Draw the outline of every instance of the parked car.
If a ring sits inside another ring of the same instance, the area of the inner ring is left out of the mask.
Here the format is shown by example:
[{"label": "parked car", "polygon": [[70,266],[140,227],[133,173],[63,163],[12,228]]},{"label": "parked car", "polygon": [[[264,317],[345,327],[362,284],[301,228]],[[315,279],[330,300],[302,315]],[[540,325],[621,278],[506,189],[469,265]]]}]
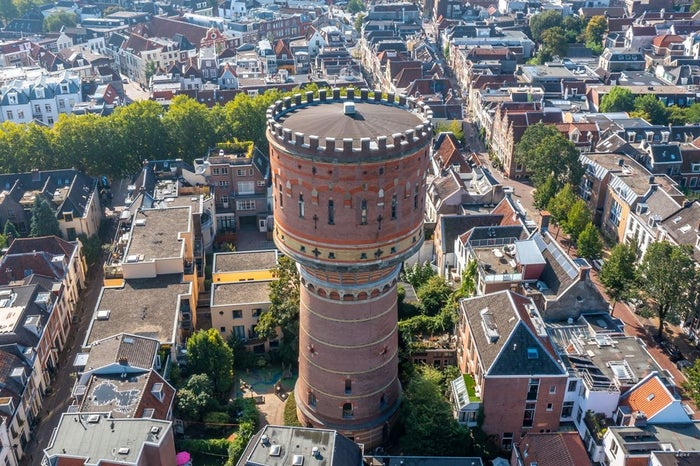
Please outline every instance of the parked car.
[{"label": "parked car", "polygon": [[685,359],[685,357],[677,346],[671,342],[667,340],[662,340],[659,344],[663,351],[668,355],[671,362],[677,362],[681,360]]},{"label": "parked car", "polygon": [[676,362],[676,367],[681,371],[683,371],[693,366],[693,363],[692,363],[686,359],[682,359]]}]

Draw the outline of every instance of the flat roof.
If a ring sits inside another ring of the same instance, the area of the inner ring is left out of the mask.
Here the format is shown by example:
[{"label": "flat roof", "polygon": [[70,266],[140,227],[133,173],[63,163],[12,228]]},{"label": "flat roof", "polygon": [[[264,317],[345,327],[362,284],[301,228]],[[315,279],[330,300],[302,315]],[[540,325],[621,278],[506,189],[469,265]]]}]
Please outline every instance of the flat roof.
[{"label": "flat roof", "polygon": [[270,284],[273,280],[266,280],[264,281],[248,281],[224,283],[213,284],[212,297],[211,306],[233,304],[243,304],[266,303],[270,303]]},{"label": "flat roof", "polygon": [[128,257],[143,255],[143,259],[139,258],[138,262],[162,258],[182,257],[184,250],[184,243],[179,237],[179,232],[186,232],[190,230],[190,221],[191,213],[189,208],[182,207],[157,209],[137,210],[132,225],[130,242],[124,256],[125,262],[129,262]]},{"label": "flat roof", "polygon": [[[84,346],[122,332],[156,339],[162,344],[172,342],[175,331],[180,294],[185,295],[191,293],[191,283],[182,283],[182,274],[170,274],[160,275],[156,278],[126,280],[123,286],[118,288],[103,288],[95,308],[91,324],[84,342]],[[108,319],[98,320],[97,316],[100,311],[109,311]]]},{"label": "flat roof", "polygon": [[355,113],[351,115],[344,115],[344,102],[336,102],[297,108],[292,111],[281,116],[277,121],[285,128],[308,135],[317,135],[323,142],[327,136],[337,140],[348,138],[357,139],[367,137],[375,140],[380,136],[390,136],[395,133],[403,133],[407,130],[423,125],[424,120],[416,113],[411,112],[406,109],[394,106],[355,101]]},{"label": "flat roof", "polygon": [[261,251],[218,253],[214,254],[213,263],[213,273],[250,271],[261,270],[270,270],[276,267],[277,263],[277,251],[273,250],[265,250]]},{"label": "flat roof", "polygon": [[[659,185],[667,192],[675,187],[675,183],[670,179],[664,175],[658,174],[654,175],[632,158],[624,155],[616,154],[606,154],[590,153],[585,155],[588,159],[606,169],[611,171],[619,178],[636,194],[640,196],[646,194],[650,188],[650,176],[654,177],[653,183]],[[624,160],[624,166],[619,166],[619,159]]]},{"label": "flat roof", "polygon": [[122,418],[109,418],[109,413],[63,413],[55,430],[49,445],[44,451],[49,458],[63,455],[89,459],[89,464],[96,464],[101,459],[110,460],[115,459],[119,462],[136,464],[140,458],[144,442],[159,446],[166,437],[165,433],[171,428],[171,422],[147,418],[132,419]]},{"label": "flat roof", "polygon": [[[362,454],[359,446],[334,430],[266,425],[257,435],[253,437],[237,465],[249,465],[286,466],[291,464],[328,466],[332,465],[343,466],[357,465],[362,463]],[[313,447],[318,448],[319,455],[314,459],[313,452]]]},{"label": "flat roof", "polygon": [[118,375],[105,376],[99,375],[91,375],[80,408],[81,412],[111,411],[113,417],[134,417],[140,400],[149,380],[149,371],[138,374],[129,374],[128,377],[123,378]]}]

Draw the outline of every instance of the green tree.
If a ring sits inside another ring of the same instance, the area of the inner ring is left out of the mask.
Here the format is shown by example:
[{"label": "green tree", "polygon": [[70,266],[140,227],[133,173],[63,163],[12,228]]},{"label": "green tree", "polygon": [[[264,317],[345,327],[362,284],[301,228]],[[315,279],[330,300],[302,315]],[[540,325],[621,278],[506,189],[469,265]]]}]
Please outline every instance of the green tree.
[{"label": "green tree", "polygon": [[355,30],[359,33],[363,32],[362,31],[362,27],[367,14],[359,13],[355,16],[354,23],[353,23]]},{"label": "green tree", "polygon": [[15,225],[8,219],[5,223],[3,231],[3,236],[9,241],[7,242],[11,244],[12,241],[20,237],[20,235]]},{"label": "green tree", "polygon": [[658,337],[663,338],[663,324],[670,318],[681,318],[685,316],[693,304],[693,297],[689,290],[697,289],[698,277],[692,253],[692,246],[686,245],[677,246],[663,241],[650,244],[638,269],[637,284],[641,296],[653,302],[659,320]]},{"label": "green tree", "polygon": [[578,185],[584,170],[579,160],[579,153],[573,143],[560,134],[556,127],[544,124],[540,122],[528,127],[515,148],[515,156],[517,161],[525,166],[536,188],[541,186],[552,173],[560,186],[566,183]]},{"label": "green tree", "polygon": [[419,287],[416,293],[424,313],[429,316],[434,316],[439,313],[446,303],[452,291],[445,279],[437,275],[432,275],[428,281]]},{"label": "green tree", "polygon": [[172,158],[180,158],[191,164],[195,158],[203,157],[206,153],[208,148],[213,146],[217,142],[214,138],[214,126],[211,115],[206,106],[184,95],[178,95],[172,101],[168,111],[163,117],[163,122],[170,144],[170,154]]},{"label": "green tree", "polygon": [[115,130],[115,140],[113,144],[117,151],[122,154],[122,166],[128,168],[125,173],[130,173],[142,165],[143,161],[163,159],[163,154],[167,154],[168,142],[167,133],[163,124],[163,108],[154,101],[145,100],[135,102],[127,106],[118,107],[110,117],[110,121]]},{"label": "green tree", "polygon": [[547,11],[531,16],[529,21],[529,25],[531,33],[531,38],[536,42],[540,42],[542,33],[547,30],[556,27],[562,27],[563,19],[561,13],[553,10],[547,10]]},{"label": "green tree", "polygon": [[358,13],[366,10],[366,6],[362,0],[349,0],[346,7],[348,12],[352,14],[356,14]]},{"label": "green tree", "polygon": [[93,176],[105,175],[118,177],[125,172],[133,171],[136,167],[126,167],[122,166],[123,157],[111,147],[115,137],[113,126],[107,118],[95,114],[81,115],[68,115],[62,114],[52,130],[52,142],[55,153],[62,154],[63,162]]},{"label": "green tree", "polygon": [[180,416],[186,420],[191,421],[197,421],[201,420],[204,413],[214,402],[212,391],[212,382],[207,374],[202,373],[192,375],[187,381],[184,387],[177,390],[176,397],[177,399],[176,404]]},{"label": "green tree", "polygon": [[557,193],[557,186],[558,184],[553,174],[550,174],[542,185],[538,186],[533,193],[533,199],[535,207],[540,210],[547,209],[548,205]]},{"label": "green tree", "polygon": [[66,11],[56,11],[45,18],[43,26],[45,31],[50,32],[56,32],[60,31],[64,27],[75,27],[77,23],[77,16],[73,13]]},{"label": "green tree", "polygon": [[463,142],[464,138],[464,133],[462,129],[461,121],[455,120],[448,123],[438,123],[435,128],[435,133],[438,134],[442,132],[451,132],[459,142]]},{"label": "green tree", "polygon": [[274,338],[277,334],[277,329],[281,327],[283,338],[280,347],[280,355],[283,361],[291,363],[298,360],[299,311],[300,301],[299,295],[300,291],[300,280],[295,261],[284,255],[279,260],[277,265],[273,271],[273,275],[276,279],[270,283],[270,309],[261,315],[255,328],[257,334],[263,338]]},{"label": "green tree", "polygon": [[458,299],[473,296],[476,290],[478,267],[476,260],[470,260],[462,273],[460,286],[455,294]]},{"label": "green tree", "polygon": [[543,56],[542,61],[546,61],[550,60],[556,56],[560,58],[564,58],[568,49],[568,45],[564,30],[561,27],[558,26],[547,29],[541,33],[541,52]]},{"label": "green tree", "polygon": [[103,10],[103,16],[106,16],[105,17],[118,12],[125,11],[127,10],[123,7],[117,5],[113,5],[108,7]]},{"label": "green tree", "polygon": [[581,199],[577,199],[568,211],[566,220],[563,225],[564,229],[573,243],[577,243],[579,236],[591,221],[592,217],[590,211],[585,202]]},{"label": "green tree", "polygon": [[217,132],[220,140],[232,140],[236,138],[241,141],[253,141],[256,147],[266,154],[268,146],[265,133],[266,129],[266,111],[269,106],[283,97],[279,91],[271,90],[252,98],[246,93],[240,93],[231,101],[226,104],[224,109],[225,119],[218,122],[220,126],[225,124],[225,128],[218,127]]},{"label": "green tree", "polygon": [[10,20],[18,17],[18,11],[16,6],[12,0],[0,0],[0,16],[3,20],[6,25]]},{"label": "green tree", "polygon": [[151,60],[149,60],[146,64],[144,71],[145,76],[146,80],[146,83],[150,83],[151,78],[155,75],[158,70],[158,68],[155,62]]},{"label": "green tree", "polygon": [[657,125],[666,125],[668,122],[669,112],[665,105],[653,94],[645,94],[634,99],[634,110],[633,114],[644,118],[651,123]]},{"label": "green tree", "polygon": [[687,106],[686,113],[687,117],[686,122],[690,124],[695,123],[700,123],[700,103],[694,103],[688,107]]},{"label": "green tree", "polygon": [[607,20],[604,16],[598,15],[591,18],[586,26],[584,35],[586,44],[596,44],[602,47],[603,39],[608,27]]},{"label": "green tree", "polygon": [[102,245],[98,235],[94,235],[90,237],[83,233],[77,235],[82,245],[83,251],[87,264],[91,265],[97,262],[100,258],[101,253],[102,249]]},{"label": "green tree", "polygon": [[683,387],[694,401],[696,404],[700,404],[700,359],[697,359],[694,365],[685,371],[685,375],[687,380],[683,383]]},{"label": "green tree", "polygon": [[31,217],[30,236],[33,237],[49,236],[53,235],[61,237],[61,232],[58,220],[49,203],[42,195],[38,194],[35,197],[31,212]]},{"label": "green tree", "polygon": [[599,106],[600,112],[628,112],[633,110],[635,106],[633,93],[628,88],[620,86],[614,86],[607,95],[603,97]]},{"label": "green tree", "polygon": [[668,123],[675,126],[681,126],[690,123],[690,113],[688,107],[679,107],[674,105],[667,108],[668,112]]},{"label": "green tree", "polygon": [[612,300],[612,308],[613,312],[617,302],[627,297],[634,282],[636,271],[636,263],[637,259],[636,250],[636,246],[624,243],[618,243],[611,251],[609,256],[602,266],[599,276],[600,281],[603,285],[607,294]]},{"label": "green tree", "polygon": [[572,43],[580,42],[581,40],[582,31],[584,30],[584,21],[580,16],[576,15],[570,15],[563,18],[562,26],[561,27],[565,33],[566,38],[567,42]]},{"label": "green tree", "polygon": [[698,11],[700,11],[700,0],[693,0],[690,7],[690,11],[693,13],[695,13]]},{"label": "green tree", "polygon": [[188,367],[191,373],[196,374],[207,374],[211,379],[214,391],[221,396],[226,396],[232,387],[233,379],[233,353],[231,349],[216,329],[210,329],[196,331],[187,341],[187,349]]},{"label": "green tree", "polygon": [[413,286],[416,290],[425,283],[433,276],[437,274],[436,273],[427,261],[421,264],[417,262],[412,266],[404,267],[400,277],[401,280],[406,282]]},{"label": "green tree", "polygon": [[468,429],[458,424],[452,414],[452,408],[450,404],[443,396],[442,376],[437,369],[426,366],[420,366],[413,374],[404,393],[404,401],[401,406],[401,417],[404,428],[404,433],[400,440],[402,451],[405,455],[446,456],[465,456],[471,451],[472,443]]},{"label": "green tree", "polygon": [[566,183],[548,203],[547,210],[550,212],[552,221],[559,227],[557,231],[556,238],[559,234],[559,230],[564,229],[568,218],[568,214],[577,199],[572,186]]},{"label": "green tree", "polygon": [[599,259],[601,257],[603,249],[603,244],[599,232],[592,222],[589,222],[580,234],[577,241],[578,255],[589,260]]}]

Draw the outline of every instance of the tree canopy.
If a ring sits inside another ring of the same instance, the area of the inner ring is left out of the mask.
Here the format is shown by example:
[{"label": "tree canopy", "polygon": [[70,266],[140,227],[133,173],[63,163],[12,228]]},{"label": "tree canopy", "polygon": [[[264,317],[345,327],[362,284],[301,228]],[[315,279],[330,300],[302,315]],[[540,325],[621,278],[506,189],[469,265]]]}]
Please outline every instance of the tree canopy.
[{"label": "tree canopy", "polygon": [[358,13],[366,10],[366,6],[362,0],[349,0],[347,4],[347,11],[353,14],[357,14]]},{"label": "tree canopy", "polygon": [[56,32],[60,31],[64,27],[75,27],[77,23],[77,16],[73,13],[66,11],[56,11],[44,19],[44,26],[45,31],[50,32]]},{"label": "tree canopy", "polygon": [[588,223],[578,237],[577,246],[578,255],[589,260],[599,259],[601,257],[603,249],[603,244],[599,232],[592,222],[588,222]]},{"label": "tree canopy", "polygon": [[33,237],[49,236],[53,235],[61,237],[61,232],[58,220],[47,200],[42,195],[36,195],[31,211],[31,217],[30,236]]},{"label": "tree canopy", "polygon": [[530,16],[529,25],[531,33],[531,38],[536,42],[540,42],[541,40],[542,33],[547,30],[556,27],[561,27],[563,22],[562,16],[560,12],[553,10],[548,10],[541,13]]},{"label": "tree canopy", "polygon": [[536,188],[544,184],[549,176],[553,175],[559,187],[567,183],[578,185],[584,170],[579,158],[579,153],[573,143],[567,139],[552,125],[546,125],[540,122],[527,128],[515,148],[515,155],[516,161],[523,164],[529,173]]},{"label": "tree canopy", "polygon": [[650,94],[647,94],[636,97],[634,100],[634,110],[631,115],[643,118],[654,125],[664,125],[668,124],[669,112],[668,108],[654,95]]},{"label": "tree canopy", "polygon": [[599,108],[601,112],[628,112],[634,110],[634,97],[632,93],[628,88],[620,86],[614,86],[607,95],[603,97],[600,103]]},{"label": "tree canopy", "polygon": [[619,243],[612,248],[609,256],[602,266],[599,277],[607,293],[613,301],[613,310],[616,303],[626,297],[633,285],[636,273],[636,246],[633,244]]},{"label": "tree canopy", "polygon": [[177,389],[177,400],[176,405],[180,416],[186,420],[191,421],[200,421],[205,411],[213,405],[214,401],[212,390],[212,382],[208,375],[204,373],[199,373],[189,377],[184,387]]},{"label": "tree canopy", "polygon": [[659,318],[658,336],[663,338],[663,324],[670,318],[678,319],[686,316],[694,303],[695,296],[692,291],[697,289],[698,281],[698,276],[692,254],[692,246],[686,245],[675,246],[665,241],[650,243],[638,270],[636,284],[642,297],[653,302],[656,313]]},{"label": "tree canopy", "polygon": [[608,27],[607,20],[604,16],[597,15],[599,16],[593,16],[588,22],[585,29],[584,35],[586,46],[597,53],[601,53],[603,49],[603,40]]},{"label": "tree canopy", "polygon": [[574,243],[578,242],[579,235],[583,232],[587,225],[591,223],[591,214],[585,202],[581,199],[577,199],[571,207],[567,214],[566,220],[563,225],[564,229]]},{"label": "tree canopy", "polygon": [[116,108],[113,114],[104,117],[96,115],[62,115],[52,128],[34,123],[22,124],[7,122],[0,123],[0,171],[8,173],[26,172],[38,167],[48,170],[72,166],[94,176],[104,175],[118,177],[133,174],[147,160],[181,158],[188,163],[207,154],[208,149],[218,143],[235,140],[252,141],[264,153],[268,150],[265,135],[266,108],[283,95],[278,91],[269,91],[264,94],[252,97],[243,92],[224,106],[217,105],[210,109],[185,96],[177,96],[168,111],[154,101],[138,101],[126,106]]},{"label": "tree canopy", "polygon": [[231,349],[216,329],[209,329],[196,331],[187,341],[187,348],[188,368],[191,373],[196,374],[206,374],[210,377],[214,391],[222,396],[227,395],[233,384],[233,353]]},{"label": "tree canopy", "polygon": [[284,362],[296,362],[298,358],[298,349],[300,290],[299,275],[294,261],[286,256],[281,256],[272,274],[276,279],[270,283],[270,300],[271,304],[269,310],[261,315],[255,328],[257,334],[263,338],[272,338],[277,335],[277,329],[281,327],[283,338],[280,348],[280,355]]}]

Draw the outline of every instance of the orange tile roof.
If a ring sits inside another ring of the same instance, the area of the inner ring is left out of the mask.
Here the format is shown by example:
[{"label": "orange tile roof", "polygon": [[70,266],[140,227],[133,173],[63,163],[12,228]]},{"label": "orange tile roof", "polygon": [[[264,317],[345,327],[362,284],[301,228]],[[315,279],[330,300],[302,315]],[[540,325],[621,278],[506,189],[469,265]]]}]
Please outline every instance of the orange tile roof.
[{"label": "orange tile roof", "polygon": [[591,462],[579,435],[575,432],[559,432],[557,433],[530,433],[526,434],[518,445],[519,453],[523,456],[527,455],[526,460],[526,464],[536,464],[539,466],[591,466]]},{"label": "orange tile roof", "polygon": [[620,406],[625,406],[629,407],[631,411],[640,411],[644,413],[647,419],[651,419],[669,405],[674,399],[668,390],[662,383],[658,376],[654,375],[640,385],[631,389],[620,402]]}]

